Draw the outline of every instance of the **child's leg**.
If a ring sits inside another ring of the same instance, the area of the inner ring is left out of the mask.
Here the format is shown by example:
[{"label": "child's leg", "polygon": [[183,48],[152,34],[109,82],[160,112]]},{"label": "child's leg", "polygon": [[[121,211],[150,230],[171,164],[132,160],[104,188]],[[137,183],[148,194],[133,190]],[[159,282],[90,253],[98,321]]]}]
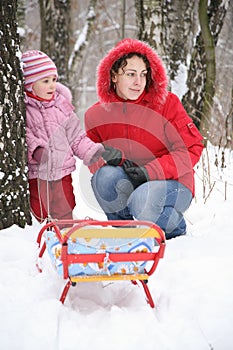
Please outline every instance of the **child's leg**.
[{"label": "child's leg", "polygon": [[71,175],[66,176],[60,180],[52,182],[50,182],[50,213],[52,217],[52,218],[57,219],[64,220],[69,219],[73,219],[72,214],[72,212],[76,204],[75,202],[75,198],[73,190],[72,182],[72,178]]},{"label": "child's leg", "polygon": [[29,179],[30,202],[31,211],[32,213],[39,222],[43,222],[47,217],[48,216],[47,207],[47,190],[46,181],[44,181],[36,178],[34,179]]}]

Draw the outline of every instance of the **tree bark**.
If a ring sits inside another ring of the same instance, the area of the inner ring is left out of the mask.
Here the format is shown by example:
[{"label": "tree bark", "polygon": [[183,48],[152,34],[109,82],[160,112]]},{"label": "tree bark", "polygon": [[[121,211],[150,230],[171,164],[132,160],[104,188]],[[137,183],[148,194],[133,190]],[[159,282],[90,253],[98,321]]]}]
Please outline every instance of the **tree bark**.
[{"label": "tree bark", "polygon": [[147,42],[162,56],[164,55],[162,31],[163,19],[163,15],[162,0],[135,0],[136,16],[136,21],[138,28],[138,38],[143,41]]},{"label": "tree bark", "polygon": [[0,64],[1,68],[0,73],[0,229],[7,228],[14,224],[24,228],[26,224],[31,224],[31,219],[29,202],[27,175],[27,165],[25,128],[25,108],[23,100],[23,79],[19,59],[19,41],[17,32],[16,17],[16,1],[2,1],[0,7]]}]

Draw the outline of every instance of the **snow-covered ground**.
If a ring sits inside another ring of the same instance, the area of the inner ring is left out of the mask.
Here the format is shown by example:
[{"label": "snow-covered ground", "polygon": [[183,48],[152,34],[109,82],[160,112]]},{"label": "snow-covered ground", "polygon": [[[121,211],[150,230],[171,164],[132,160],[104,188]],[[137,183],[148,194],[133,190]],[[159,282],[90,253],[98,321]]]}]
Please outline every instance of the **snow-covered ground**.
[{"label": "snow-covered ground", "polygon": [[[143,290],[129,282],[99,283],[81,283],[70,290],[64,306],[58,300],[65,281],[56,273],[47,254],[43,258],[43,272],[39,273],[35,266],[37,251],[36,238],[41,226],[34,221],[32,226],[21,229],[16,226],[0,231],[0,350],[85,350],[89,349],[96,350],[140,350],[233,350],[233,176],[233,156],[226,151],[225,157],[226,167],[221,170],[222,152],[210,146],[203,154],[205,166],[203,172],[202,161],[197,168],[196,181],[196,197],[186,215],[188,226],[188,232],[186,236],[167,241],[164,259],[161,259],[155,272],[148,281],[156,306],[153,310],[145,301]],[[89,184],[90,174],[78,161],[78,170],[73,174],[77,203],[76,214],[80,219],[89,216],[99,220],[105,218],[95,201]],[[214,166],[216,152],[219,163],[218,167]],[[83,186],[77,185],[80,180]]]}]

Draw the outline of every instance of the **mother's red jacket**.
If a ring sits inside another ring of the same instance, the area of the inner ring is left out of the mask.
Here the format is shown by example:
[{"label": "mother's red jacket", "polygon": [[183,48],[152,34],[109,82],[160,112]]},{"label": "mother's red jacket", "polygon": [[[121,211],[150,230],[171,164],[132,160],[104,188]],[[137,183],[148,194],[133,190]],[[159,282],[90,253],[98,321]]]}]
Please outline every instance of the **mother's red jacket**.
[{"label": "mother's red jacket", "polygon": [[[145,166],[151,180],[177,180],[191,190],[194,196],[194,173],[193,168],[200,158],[203,148],[202,137],[192,120],[187,114],[177,96],[167,90],[167,78],[165,70],[161,61],[153,49],[143,42],[133,39],[125,39],[110,51],[100,63],[97,73],[97,92],[100,100],[86,111],[85,118],[85,126],[88,136],[95,142],[101,142],[121,150],[123,154],[123,159],[129,159],[139,166]],[[123,55],[131,52],[139,52],[147,56],[151,66],[152,82],[148,91],[141,95],[137,101],[121,100],[110,88],[110,70],[114,62]],[[89,167],[92,173],[105,164],[102,159]]]}]

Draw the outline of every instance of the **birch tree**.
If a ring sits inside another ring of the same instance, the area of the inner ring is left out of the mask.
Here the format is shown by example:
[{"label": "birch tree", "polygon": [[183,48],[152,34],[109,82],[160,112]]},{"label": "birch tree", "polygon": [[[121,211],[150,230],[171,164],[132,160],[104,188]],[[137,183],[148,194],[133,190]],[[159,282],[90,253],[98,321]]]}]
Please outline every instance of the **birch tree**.
[{"label": "birch tree", "polygon": [[26,224],[31,224],[31,217],[29,209],[29,199],[27,181],[26,152],[25,133],[25,109],[23,101],[23,82],[19,59],[19,42],[17,33],[16,16],[16,1],[2,1],[0,7],[0,108],[0,229],[7,228],[14,224],[24,228]]}]

